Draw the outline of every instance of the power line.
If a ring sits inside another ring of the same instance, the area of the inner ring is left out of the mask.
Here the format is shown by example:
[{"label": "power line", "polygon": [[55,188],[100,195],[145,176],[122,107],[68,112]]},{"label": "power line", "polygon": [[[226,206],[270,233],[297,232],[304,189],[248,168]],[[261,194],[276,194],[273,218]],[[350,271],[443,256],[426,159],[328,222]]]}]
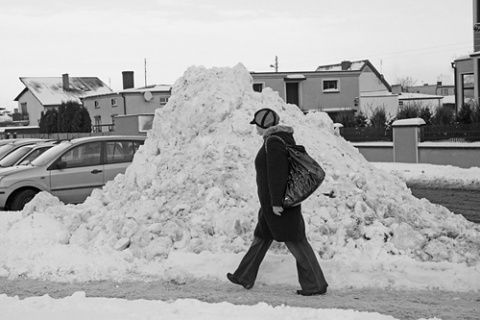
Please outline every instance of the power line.
[{"label": "power line", "polygon": [[[449,45],[434,46],[416,49],[407,50],[392,52],[388,53],[384,53],[376,54],[376,56],[379,55],[385,55],[398,54],[414,52],[419,51],[434,49],[440,48],[444,48],[453,46],[460,45],[470,44],[473,49],[473,44],[470,42],[459,42],[461,43],[447,44]],[[458,49],[462,49],[464,48],[460,48]]]},{"label": "power line", "polygon": [[[434,54],[448,52],[452,50],[460,50],[462,51],[469,50],[473,51],[473,42],[459,42],[457,43],[446,44],[444,45],[432,46],[421,48],[412,49],[383,53],[367,54],[363,54],[360,59],[353,59],[351,60],[369,59],[372,57],[381,57],[397,55],[405,55],[406,59],[406,54],[410,54],[409,56],[411,57],[413,53],[417,52],[418,53],[413,55],[413,56],[417,55]],[[284,61],[284,65],[290,65],[302,63],[311,63],[307,61],[296,61],[289,63],[288,61]],[[422,51],[435,49],[439,49],[441,48],[447,48],[449,49],[435,51],[423,52]],[[355,56],[360,56],[357,52]],[[465,47],[466,43],[470,46]],[[314,63],[319,63],[319,61],[315,61]],[[454,47],[460,45],[462,47]]]}]

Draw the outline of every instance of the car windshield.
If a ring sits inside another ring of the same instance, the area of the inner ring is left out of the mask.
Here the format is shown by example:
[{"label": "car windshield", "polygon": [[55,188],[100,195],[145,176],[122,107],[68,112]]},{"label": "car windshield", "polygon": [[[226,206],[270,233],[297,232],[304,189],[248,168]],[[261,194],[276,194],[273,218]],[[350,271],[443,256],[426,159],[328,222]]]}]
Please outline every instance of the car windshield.
[{"label": "car windshield", "polygon": [[0,159],[4,157],[6,155],[11,152],[11,150],[15,149],[17,146],[13,144],[8,144],[0,147]]},{"label": "car windshield", "polygon": [[31,164],[31,162],[46,151],[52,147],[53,146],[40,146],[42,147],[35,148],[23,158],[20,162],[19,162],[15,164],[19,166],[23,165],[27,165]]},{"label": "car windshield", "polygon": [[50,162],[60,155],[67,149],[71,146],[71,143],[67,142],[63,142],[59,144],[54,146],[46,151],[31,162],[31,165],[36,166],[40,166],[48,164]]},{"label": "car windshield", "polygon": [[23,146],[12,152],[6,156],[1,160],[0,161],[0,167],[7,167],[12,166],[20,159],[32,150],[33,146]]}]

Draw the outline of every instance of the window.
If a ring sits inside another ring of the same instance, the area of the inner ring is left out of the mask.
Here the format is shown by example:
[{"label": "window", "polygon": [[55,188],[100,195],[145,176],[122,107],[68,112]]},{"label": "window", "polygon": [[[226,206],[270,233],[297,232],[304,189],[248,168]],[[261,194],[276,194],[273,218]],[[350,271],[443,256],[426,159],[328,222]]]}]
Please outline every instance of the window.
[{"label": "window", "polygon": [[326,80],[323,80],[323,92],[339,92],[339,81],[336,79],[330,79]]},{"label": "window", "polygon": [[20,105],[21,111],[22,114],[26,114],[28,113],[27,110],[27,104],[26,102],[22,102]]},{"label": "window", "polygon": [[462,101],[466,99],[471,100],[475,99],[474,98],[474,75],[472,74],[462,74],[461,89],[462,87],[462,96],[459,101]]},{"label": "window", "polygon": [[18,165],[28,165],[36,158],[42,154],[47,150],[50,148],[48,147],[44,147],[46,148],[39,148],[35,150],[32,152],[21,161]]},{"label": "window", "polygon": [[111,99],[111,106],[113,107],[117,107],[117,99],[113,98],[115,99]]},{"label": "window", "polygon": [[168,97],[161,97],[159,98],[160,102],[160,105],[163,106],[167,104],[169,99]]},{"label": "window", "polygon": [[140,143],[136,141],[111,141],[106,143],[107,157],[107,163],[131,162],[135,153],[139,149]]},{"label": "window", "polygon": [[96,116],[95,115],[94,120],[93,132],[102,132],[102,125],[101,116]]},{"label": "window", "polygon": [[254,83],[253,86],[253,90],[256,92],[262,92],[263,88],[263,83]]},{"label": "window", "polygon": [[100,107],[99,101],[96,100],[95,99],[94,104],[95,109],[101,108]]},{"label": "window", "polygon": [[86,143],[75,147],[68,151],[60,157],[58,161],[66,163],[64,168],[71,168],[87,166],[95,165],[99,165],[101,161],[101,142],[94,142],[90,143]]}]

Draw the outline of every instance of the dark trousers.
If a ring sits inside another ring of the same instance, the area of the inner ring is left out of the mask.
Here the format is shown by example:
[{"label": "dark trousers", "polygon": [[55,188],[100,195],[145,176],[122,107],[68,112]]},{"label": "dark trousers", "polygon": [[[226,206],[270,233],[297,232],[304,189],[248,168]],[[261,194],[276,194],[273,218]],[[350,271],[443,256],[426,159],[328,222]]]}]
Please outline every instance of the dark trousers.
[{"label": "dark trousers", "polygon": [[[302,290],[313,291],[322,290],[328,286],[320,266],[312,248],[306,238],[301,241],[297,242],[286,241],[285,244],[296,260],[297,269],[299,282]],[[264,258],[273,240],[265,240],[258,237],[255,237],[251,245],[234,274],[240,281],[249,284],[254,285],[260,265]]]}]

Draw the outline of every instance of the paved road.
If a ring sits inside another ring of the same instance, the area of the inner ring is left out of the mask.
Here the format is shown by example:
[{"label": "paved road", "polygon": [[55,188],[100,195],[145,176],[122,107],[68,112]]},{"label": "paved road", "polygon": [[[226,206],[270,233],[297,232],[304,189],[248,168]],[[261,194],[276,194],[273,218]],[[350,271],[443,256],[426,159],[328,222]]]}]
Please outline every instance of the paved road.
[{"label": "paved road", "polygon": [[464,190],[442,189],[423,188],[416,186],[412,187],[411,186],[412,194],[418,198],[425,198],[433,203],[442,205],[446,207],[451,211],[458,214],[462,214],[466,219],[473,222],[480,223],[480,190]]}]

